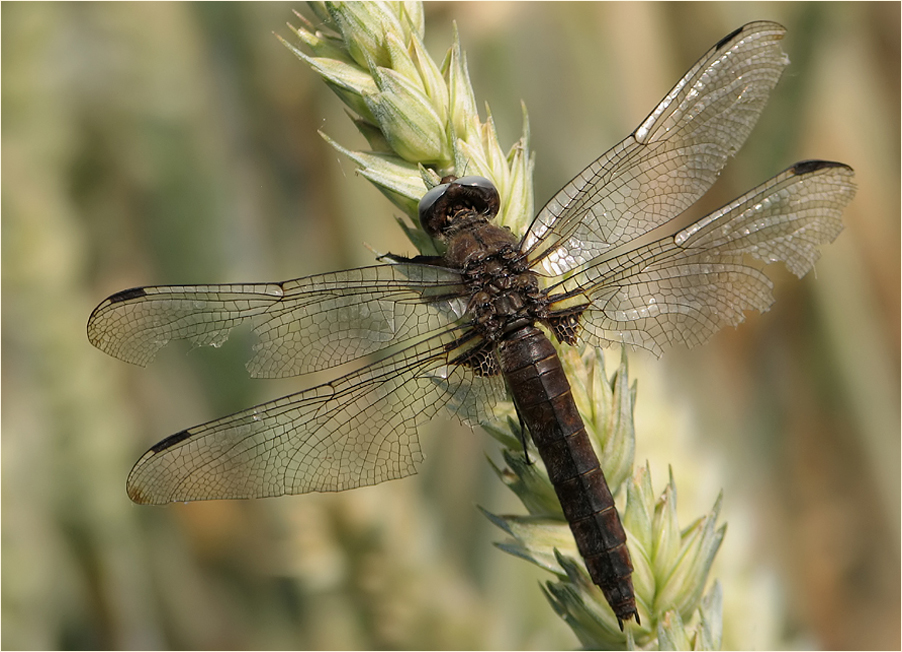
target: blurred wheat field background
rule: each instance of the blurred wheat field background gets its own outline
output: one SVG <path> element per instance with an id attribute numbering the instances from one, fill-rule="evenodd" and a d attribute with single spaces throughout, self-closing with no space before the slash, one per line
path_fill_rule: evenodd
<path id="1" fill-rule="evenodd" d="M 456 649 L 572 648 L 577 639 L 555 616 L 538 588 L 549 575 L 492 547 L 504 537 L 474 508 L 523 513 L 485 461 L 498 450 L 489 437 L 440 419 L 423 436 L 427 461 L 416 477 L 341 494 L 149 508 L 132 505 L 123 491 L 128 469 L 149 446 L 177 430 L 310 386 L 316 379 L 251 381 L 243 369 L 252 340 L 237 335 L 219 350 L 170 345 L 148 369 L 133 368 L 105 356 L 87 343 L 84 326 L 93 307 L 112 292 L 137 285 L 278 280 L 373 263 L 365 242 L 382 251 L 411 252 L 388 202 L 316 134 L 319 129 L 346 146 L 364 147 L 333 93 L 272 36 L 305 7 L 288 4 L 2 4 L 2 428 L 2 646 L 9 649 L 80 648 L 397 648 Z M 727 536 L 712 574 L 725 586 L 725 648 L 896 648 L 900 647 L 900 70 L 898 3 L 427 3 L 425 41 L 434 59 L 442 60 L 456 19 L 479 103 L 489 102 L 505 148 L 520 134 L 520 99 L 529 110 L 539 204 L 640 122 L 688 67 L 720 38 L 750 19 L 774 19 L 789 28 L 784 47 L 792 61 L 753 135 L 702 202 L 702 210 L 721 205 L 800 159 L 827 158 L 855 167 L 859 193 L 844 215 L 845 230 L 802 282 L 781 268 L 774 270 L 776 305 L 694 351 L 671 350 L 660 360 L 631 351 L 629 372 L 637 380 L 637 464 L 649 459 L 657 491 L 673 467 L 684 526 L 706 511 L 723 488 Z"/>

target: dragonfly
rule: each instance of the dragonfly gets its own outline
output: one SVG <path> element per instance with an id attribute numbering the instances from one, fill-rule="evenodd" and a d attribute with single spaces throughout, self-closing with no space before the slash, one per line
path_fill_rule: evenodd
<path id="1" fill-rule="evenodd" d="M 126 480 L 130 499 L 145 504 L 341 491 L 412 475 L 423 458 L 417 429 L 443 411 L 473 426 L 491 419 L 495 407 L 509 396 L 544 463 L 591 579 L 601 590 L 619 622 L 639 620 L 626 534 L 550 337 L 566 345 L 631 345 L 659 355 L 671 345 L 699 346 L 725 325 L 739 325 L 746 310 L 767 311 L 773 300 L 772 283 L 762 269 L 778 260 L 800 278 L 814 266 L 821 245 L 832 242 L 842 229 L 841 213 L 856 193 L 850 166 L 825 160 L 804 160 L 684 228 L 666 228 L 709 189 L 726 163 L 748 137 L 788 61 L 780 46 L 786 30 L 776 22 L 749 23 L 724 37 L 696 62 L 634 132 L 584 169 L 547 202 L 520 237 L 492 222 L 500 206 L 499 192 L 488 178 L 448 174 L 422 197 L 418 210 L 422 228 L 445 247 L 443 255 L 387 256 L 385 264 L 304 277 L 284 282 L 140 287 L 115 293 L 95 308 L 86 327 L 91 344 L 121 360 L 144 367 L 171 339 L 218 347 L 238 325 L 249 323 L 257 337 L 248 369 L 253 377 L 282 379 L 360 361 L 359 368 L 326 383 L 173 434 L 150 448 L 137 462 Z"/>

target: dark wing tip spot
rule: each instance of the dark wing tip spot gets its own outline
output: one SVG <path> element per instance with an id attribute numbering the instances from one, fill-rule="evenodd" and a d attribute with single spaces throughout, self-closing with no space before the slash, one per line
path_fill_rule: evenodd
<path id="1" fill-rule="evenodd" d="M 731 40 L 738 34 L 746 28 L 746 26 L 742 26 L 725 36 L 720 40 L 716 44 L 714 49 L 718 49 L 722 48 L 725 44 Z"/>
<path id="2" fill-rule="evenodd" d="M 144 288 L 132 288 L 118 292 L 110 296 L 107 301 L 111 304 L 127 301 L 148 295 Z"/>
<path id="3" fill-rule="evenodd" d="M 738 35 L 745 31 L 749 31 L 753 29 L 759 29 L 764 27 L 781 29 L 785 31 L 785 28 L 781 25 L 772 21 L 753 21 L 738 28 L 718 41 L 714 47 L 715 50 L 719 50 L 725 46 Z M 782 36 L 778 36 L 777 38 L 782 38 Z"/>
<path id="4" fill-rule="evenodd" d="M 801 161 L 792 166 L 792 170 L 794 174 L 799 175 L 808 174 L 822 169 L 833 168 L 845 168 L 851 171 L 853 169 L 845 164 L 837 162 L 821 160 L 807 160 L 805 161 Z"/>
<path id="5" fill-rule="evenodd" d="M 191 436 L 189 430 L 184 430 L 168 437 L 159 442 L 150 449 L 150 452 L 155 453 L 159 453 L 166 450 L 187 439 Z"/>

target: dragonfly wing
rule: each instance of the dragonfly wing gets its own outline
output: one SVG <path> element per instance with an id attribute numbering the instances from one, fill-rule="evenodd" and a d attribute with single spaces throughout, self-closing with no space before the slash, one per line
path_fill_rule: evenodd
<path id="1" fill-rule="evenodd" d="M 312 276 L 281 283 L 150 287 L 127 290 L 109 297 L 95 309 L 88 322 L 88 339 L 101 350 L 124 361 L 143 366 L 151 362 L 158 350 L 174 339 L 186 339 L 198 346 L 223 344 L 233 328 L 249 321 L 259 338 L 248 366 L 252 376 L 269 378 L 293 376 L 342 364 L 414 337 L 423 336 L 457 321 L 465 311 L 460 275 L 453 270 L 418 264 L 400 264 L 370 267 Z"/>
<path id="2" fill-rule="evenodd" d="M 786 30 L 777 23 L 761 21 L 747 24 L 722 40 L 707 53 L 685 75 L 640 126 L 630 136 L 587 167 L 551 199 L 535 218 L 521 243 L 532 264 L 552 275 L 562 274 L 675 218 L 705 193 L 715 181 L 728 158 L 738 151 L 757 121 L 788 60 L 779 45 Z"/>
<path id="3" fill-rule="evenodd" d="M 818 245 L 832 242 L 842 229 L 841 212 L 855 194 L 852 169 L 842 164 L 823 161 L 801 162 L 677 233 L 597 261 L 550 288 L 552 306 L 582 306 L 583 338 L 596 345 L 618 342 L 641 346 L 660 356 L 666 346 L 681 342 L 691 347 L 703 343 L 726 324 L 736 325 L 744 319 L 743 310 L 767 311 L 773 300 L 771 282 L 762 271 L 748 262 L 746 256 L 767 263 L 782 261 L 799 277 L 811 269 L 818 256 Z"/>
<path id="4" fill-rule="evenodd" d="M 414 474 L 423 457 L 416 428 L 446 405 L 462 420 L 472 425 L 489 417 L 492 406 L 505 395 L 501 376 L 478 376 L 470 365 L 453 363 L 467 346 L 459 346 L 451 329 L 331 382 L 174 434 L 149 450 L 136 464 L 127 479 L 127 492 L 135 502 L 152 504 L 209 499 L 254 498 L 311 492 L 340 491 Z"/>

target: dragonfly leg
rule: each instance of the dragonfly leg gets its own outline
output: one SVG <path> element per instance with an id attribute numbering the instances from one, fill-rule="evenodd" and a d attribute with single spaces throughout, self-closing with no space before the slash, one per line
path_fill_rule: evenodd
<path id="1" fill-rule="evenodd" d="M 413 257 L 408 257 L 389 253 L 379 255 L 376 260 L 380 262 L 385 261 L 393 264 L 410 263 L 437 266 L 446 266 L 446 264 L 441 256 L 418 255 Z"/>

